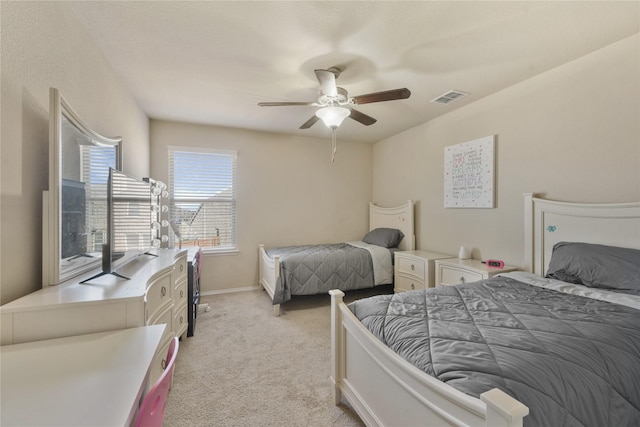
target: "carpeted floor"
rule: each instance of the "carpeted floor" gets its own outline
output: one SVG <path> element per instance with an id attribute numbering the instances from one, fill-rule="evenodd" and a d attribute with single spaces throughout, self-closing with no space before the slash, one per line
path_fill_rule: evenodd
<path id="1" fill-rule="evenodd" d="M 281 317 L 274 317 L 270 300 L 264 291 L 257 290 L 203 297 L 201 302 L 210 304 L 211 311 L 198 313 L 194 336 L 181 341 L 165 415 L 165 426 L 173 427 L 188 426 L 364 426 L 362 422 L 345 400 L 339 407 L 333 404 L 330 374 L 330 295 L 298 296 L 283 305 Z M 372 289 L 349 292 L 344 300 L 349 301 L 377 293 L 392 293 L 391 285 Z"/>

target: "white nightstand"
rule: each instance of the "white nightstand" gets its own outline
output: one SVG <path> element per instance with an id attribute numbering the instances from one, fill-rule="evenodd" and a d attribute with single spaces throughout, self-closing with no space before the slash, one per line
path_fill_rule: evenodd
<path id="1" fill-rule="evenodd" d="M 394 282 L 394 291 L 398 292 L 422 289 L 435 286 L 435 270 L 434 261 L 438 259 L 450 258 L 453 256 L 444 254 L 416 250 L 410 251 L 401 251 L 395 252 L 394 273 L 395 271 Z"/>
<path id="2" fill-rule="evenodd" d="M 502 268 L 496 268 L 488 267 L 479 260 L 451 258 L 444 260 L 435 260 L 435 280 L 436 286 L 449 285 L 453 285 L 463 283 L 468 283 L 490 278 L 500 273 L 515 271 L 519 267 L 510 266 L 506 265 Z"/>

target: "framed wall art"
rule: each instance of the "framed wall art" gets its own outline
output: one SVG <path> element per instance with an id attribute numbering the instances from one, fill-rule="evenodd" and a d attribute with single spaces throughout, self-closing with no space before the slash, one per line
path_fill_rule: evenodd
<path id="1" fill-rule="evenodd" d="M 494 208 L 494 157 L 495 135 L 485 137 L 446 147 L 444 153 L 444 208 Z"/>

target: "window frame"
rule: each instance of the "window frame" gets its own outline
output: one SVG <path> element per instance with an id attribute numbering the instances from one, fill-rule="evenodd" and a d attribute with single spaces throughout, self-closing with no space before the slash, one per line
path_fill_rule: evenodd
<path id="1" fill-rule="evenodd" d="M 167 152 L 168 158 L 168 167 L 169 217 L 171 221 L 175 220 L 174 213 L 175 205 L 176 201 L 174 193 L 174 182 L 175 178 L 174 159 L 174 153 L 212 154 L 216 155 L 232 157 L 231 188 L 231 199 L 227 200 L 232 202 L 231 233 L 231 244 L 226 246 L 201 246 L 204 253 L 218 255 L 238 253 L 237 224 L 237 170 L 238 152 L 234 150 L 200 147 L 174 146 L 168 146 Z M 171 241 L 176 248 L 181 241 L 173 232 Z M 186 200 L 190 201 L 198 201 L 205 202 L 207 198 L 203 197 L 193 197 Z"/>

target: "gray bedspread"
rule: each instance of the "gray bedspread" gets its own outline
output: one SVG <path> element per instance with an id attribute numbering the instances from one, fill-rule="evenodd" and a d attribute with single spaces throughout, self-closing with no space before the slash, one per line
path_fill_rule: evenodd
<path id="1" fill-rule="evenodd" d="M 531 412 L 525 419 L 524 426 L 582 426 L 605 427 L 640 426 L 640 310 L 524 284 L 509 278 L 497 277 L 483 282 L 367 298 L 350 303 L 349 308 L 373 334 L 402 357 L 422 370 L 457 389 L 475 397 L 497 386 L 529 407 Z"/>
<path id="2" fill-rule="evenodd" d="M 359 248 L 343 243 L 333 244 L 283 247 L 270 249 L 266 251 L 269 256 L 280 255 L 280 275 L 275 287 L 273 304 L 280 304 L 290 300 L 292 295 L 309 295 L 325 293 L 332 289 L 350 290 L 374 287 L 373 266 L 371 256 L 367 250 Z"/>

